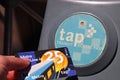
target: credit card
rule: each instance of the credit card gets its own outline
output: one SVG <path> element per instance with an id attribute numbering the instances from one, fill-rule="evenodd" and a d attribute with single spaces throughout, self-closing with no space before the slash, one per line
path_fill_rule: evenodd
<path id="1" fill-rule="evenodd" d="M 65 77 L 69 77 L 76 76 L 76 71 L 73 64 L 71 57 L 69 53 L 68 48 L 64 47 L 62 48 L 50 49 L 38 51 L 21 52 L 18 52 L 17 55 L 19 58 L 26 58 L 30 60 L 31 64 L 29 67 L 21 71 L 20 71 L 18 80 L 51 80 Z"/>

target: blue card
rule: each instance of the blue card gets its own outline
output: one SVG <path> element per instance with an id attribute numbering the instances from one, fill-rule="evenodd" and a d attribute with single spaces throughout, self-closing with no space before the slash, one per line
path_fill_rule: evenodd
<path id="1" fill-rule="evenodd" d="M 32 65 L 28 66 L 30 67 L 22 71 L 20 71 L 20 75 L 19 80 L 21 79 L 28 80 L 47 80 L 56 79 L 64 77 L 67 77 L 76 76 L 76 71 L 74 67 L 73 63 L 71 59 L 71 57 L 67 48 L 65 47 L 63 48 L 52 49 L 37 51 L 21 52 L 18 53 L 18 57 L 21 58 L 26 58 L 30 60 L 31 64 Z"/>

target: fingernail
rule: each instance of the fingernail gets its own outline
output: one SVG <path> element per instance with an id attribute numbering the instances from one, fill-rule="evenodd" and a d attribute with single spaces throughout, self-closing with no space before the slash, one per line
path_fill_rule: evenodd
<path id="1" fill-rule="evenodd" d="M 30 64 L 30 60 L 25 58 L 22 58 L 25 62 L 28 66 Z"/>

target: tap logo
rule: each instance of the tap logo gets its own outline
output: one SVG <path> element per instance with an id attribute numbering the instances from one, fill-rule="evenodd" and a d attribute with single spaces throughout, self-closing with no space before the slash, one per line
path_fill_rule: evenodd
<path id="1" fill-rule="evenodd" d="M 61 47 L 68 47 L 69 50 L 74 64 L 76 66 L 86 66 L 96 61 L 101 55 L 105 47 L 107 38 L 106 32 L 104 28 L 104 26 L 98 18 L 92 15 L 86 14 L 80 13 L 82 14 L 77 14 L 69 17 L 62 22 L 59 26 L 56 32 L 55 37 L 55 46 L 56 48 Z"/>

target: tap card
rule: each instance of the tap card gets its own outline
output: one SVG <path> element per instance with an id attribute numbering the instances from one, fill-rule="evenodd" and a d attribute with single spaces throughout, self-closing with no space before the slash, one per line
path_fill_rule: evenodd
<path id="1" fill-rule="evenodd" d="M 23 52 L 19 52 L 17 56 L 20 58 L 26 58 L 30 60 L 31 64 L 30 66 L 22 71 L 20 71 L 20 73 L 19 80 L 47 80 L 56 79 L 64 77 L 69 77 L 74 76 L 76 75 L 76 71 L 73 65 L 68 49 L 64 47 L 65 48 L 60 48 L 52 49 L 37 51 Z"/>

